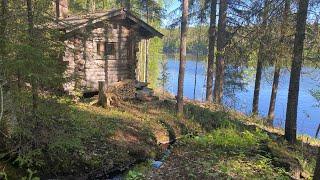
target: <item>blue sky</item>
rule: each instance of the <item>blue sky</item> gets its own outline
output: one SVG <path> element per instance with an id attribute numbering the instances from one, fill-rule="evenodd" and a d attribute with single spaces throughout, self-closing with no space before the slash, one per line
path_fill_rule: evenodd
<path id="1" fill-rule="evenodd" d="M 164 0 L 165 4 L 165 9 L 168 11 L 165 13 L 169 13 L 176 9 L 180 6 L 181 2 L 178 0 Z M 167 15 L 165 19 L 163 19 L 163 25 L 165 26 L 169 24 L 167 23 L 171 21 L 173 17 L 168 16 Z"/>
<path id="2" fill-rule="evenodd" d="M 177 8 L 177 6 L 178 8 L 181 2 L 178 0 L 165 0 L 165 4 L 168 9 L 168 11 L 171 11 Z"/>
<path id="3" fill-rule="evenodd" d="M 308 18 L 309 22 L 314 22 L 314 21 L 316 18 L 316 16 L 320 16 L 320 4 L 316 5 L 314 4 L 309 7 L 309 14 Z M 168 11 L 165 13 L 169 13 L 176 9 L 181 5 L 181 1 L 179 0 L 163 0 L 163 1 L 165 4 L 165 9 Z M 173 17 L 169 15 L 166 15 L 162 25 L 165 26 L 166 26 L 172 23 L 173 18 L 177 18 L 178 17 Z M 312 0 L 315 1 L 319 1 L 317 0 Z"/>

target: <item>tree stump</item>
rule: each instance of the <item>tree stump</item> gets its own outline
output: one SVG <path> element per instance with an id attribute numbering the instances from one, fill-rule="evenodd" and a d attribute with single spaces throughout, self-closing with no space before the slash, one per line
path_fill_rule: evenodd
<path id="1" fill-rule="evenodd" d="M 100 81 L 98 82 L 99 86 L 99 91 L 98 104 L 99 106 L 106 107 L 107 103 L 107 98 L 105 92 L 105 83 L 104 81 Z"/>

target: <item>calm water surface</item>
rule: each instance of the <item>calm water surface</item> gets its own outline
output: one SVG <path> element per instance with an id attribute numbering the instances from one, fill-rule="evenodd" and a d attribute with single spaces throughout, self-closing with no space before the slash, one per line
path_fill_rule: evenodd
<path id="1" fill-rule="evenodd" d="M 311 68 L 303 68 L 301 79 L 300 88 L 298 112 L 298 134 L 307 134 L 314 137 L 318 126 L 320 122 L 320 107 L 316 107 L 317 103 L 310 93 L 310 90 L 319 88 L 320 70 Z M 224 100 L 226 104 L 238 110 L 247 114 L 250 114 L 252 105 L 254 81 L 253 74 L 247 76 L 246 81 L 245 90 L 236 91 L 234 97 L 226 98 Z M 284 127 L 285 121 L 286 107 L 290 74 L 289 69 L 282 69 L 276 105 L 274 126 L 280 127 Z M 272 76 L 273 68 L 266 68 L 264 71 L 260 94 L 259 111 L 261 116 L 267 116 L 271 92 Z M 187 60 L 186 69 L 184 91 L 184 96 L 190 99 L 194 98 L 193 94 L 195 77 L 196 61 L 194 60 Z M 206 63 L 202 61 L 198 61 L 198 70 L 195 99 L 203 101 L 205 97 L 206 71 Z M 171 93 L 176 94 L 177 90 L 179 66 L 179 61 L 168 58 L 168 64 L 169 82 L 167 83 L 166 88 Z"/>

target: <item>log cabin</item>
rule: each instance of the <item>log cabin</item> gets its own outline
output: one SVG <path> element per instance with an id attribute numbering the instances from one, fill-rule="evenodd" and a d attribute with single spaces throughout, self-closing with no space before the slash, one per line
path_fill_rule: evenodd
<path id="1" fill-rule="evenodd" d="M 98 91 L 98 81 L 104 81 L 107 86 L 111 86 L 113 83 L 128 79 L 137 79 L 137 65 L 138 59 L 137 54 L 139 51 L 139 43 L 143 40 L 155 37 L 163 38 L 162 34 L 154 28 L 132 13 L 122 8 L 123 9 L 112 10 L 105 12 L 99 12 L 83 15 L 66 16 L 64 12 L 60 13 L 66 17 L 59 21 L 59 30 L 64 33 L 64 42 L 66 47 L 64 55 L 62 59 L 67 65 L 67 69 L 66 76 L 71 78 L 64 86 L 64 90 L 68 92 L 79 90 L 83 93 Z"/>

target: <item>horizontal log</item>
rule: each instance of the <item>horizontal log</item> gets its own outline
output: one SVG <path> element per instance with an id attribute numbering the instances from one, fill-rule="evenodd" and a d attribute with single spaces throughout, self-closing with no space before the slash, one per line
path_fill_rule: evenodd
<path id="1" fill-rule="evenodd" d="M 106 72 L 107 70 L 107 68 L 103 67 L 98 67 L 94 68 L 86 68 L 85 71 L 88 72 Z"/>
<path id="2" fill-rule="evenodd" d="M 94 42 L 102 41 L 105 42 L 120 42 L 124 44 L 127 44 L 128 40 L 129 42 L 128 36 L 106 36 L 108 37 L 104 36 L 97 35 L 93 37 L 92 40 Z"/>
<path id="3" fill-rule="evenodd" d="M 120 62 L 126 62 L 129 60 L 125 59 L 107 59 L 106 62 L 107 60 L 108 64 L 115 63 L 120 63 L 118 62 L 122 63 Z"/>
<path id="4" fill-rule="evenodd" d="M 125 71 L 121 72 L 108 72 L 108 76 L 107 74 L 108 77 L 113 76 L 121 76 L 130 75 L 130 72 L 128 71 L 125 72 Z"/>
<path id="5" fill-rule="evenodd" d="M 102 69 L 117 69 L 130 68 L 130 64 L 128 63 L 117 63 L 119 64 L 113 63 L 115 64 L 109 64 L 105 66 L 106 65 L 90 65 L 85 67 L 85 70 L 88 71 L 95 71 L 99 70 L 98 71 Z"/>
<path id="6" fill-rule="evenodd" d="M 92 33 L 104 33 L 106 32 L 110 34 L 119 34 L 119 33 L 123 34 L 127 34 L 131 33 L 128 31 L 130 30 L 124 27 L 125 26 L 119 27 L 108 27 L 104 26 L 106 27 L 102 27 L 94 28 L 96 29 L 92 30 Z"/>
<path id="7" fill-rule="evenodd" d="M 103 68 L 107 67 L 107 64 L 105 63 L 99 63 L 91 62 L 89 63 L 88 61 L 85 67 L 87 69 Z"/>
<path id="8" fill-rule="evenodd" d="M 122 66 L 124 67 L 111 67 L 107 68 L 107 71 L 124 71 L 129 70 L 131 69 L 127 66 Z"/>
<path id="9" fill-rule="evenodd" d="M 104 71 L 98 71 L 94 72 L 92 71 L 90 72 L 86 71 L 86 76 L 105 76 L 106 72 Z"/>
<path id="10" fill-rule="evenodd" d="M 106 66 L 106 67 L 111 68 L 121 67 L 128 66 L 129 63 L 126 61 L 122 62 L 108 63 Z"/>
<path id="11" fill-rule="evenodd" d="M 120 76 L 110 76 L 108 77 L 108 81 L 109 83 L 121 81 L 125 79 L 129 79 L 131 78 L 127 75 L 124 75 Z"/>
<path id="12" fill-rule="evenodd" d="M 104 76 L 107 74 L 104 72 L 95 72 L 97 73 L 91 72 L 86 72 L 86 76 L 89 77 L 100 76 Z"/>
<path id="13" fill-rule="evenodd" d="M 86 75 L 102 75 L 106 73 L 107 72 L 108 74 L 115 73 L 119 73 L 117 74 L 125 72 L 131 72 L 131 69 L 127 68 L 118 68 L 116 69 L 100 69 L 90 70 L 86 70 Z"/>

